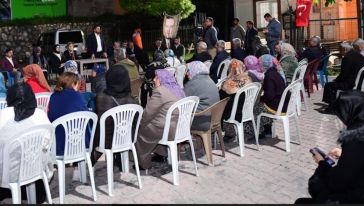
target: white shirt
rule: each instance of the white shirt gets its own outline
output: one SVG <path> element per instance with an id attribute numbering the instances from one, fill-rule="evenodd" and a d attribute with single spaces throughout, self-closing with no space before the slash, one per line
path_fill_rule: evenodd
<path id="1" fill-rule="evenodd" d="M 12 58 L 6 57 L 6 60 L 7 58 L 14 68 L 14 64 Z"/>
<path id="2" fill-rule="evenodd" d="M 102 52 L 103 49 L 102 48 L 101 40 L 100 35 L 95 33 L 97 44 L 97 52 Z"/>
<path id="3" fill-rule="evenodd" d="M 59 53 L 54 52 L 54 55 L 58 57 L 59 59 L 60 61 L 61 59 L 61 54 Z"/>

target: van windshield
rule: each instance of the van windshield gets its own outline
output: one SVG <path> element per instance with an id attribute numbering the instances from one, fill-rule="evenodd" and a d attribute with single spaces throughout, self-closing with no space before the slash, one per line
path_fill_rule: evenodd
<path id="1" fill-rule="evenodd" d="M 69 31 L 65 32 L 60 32 L 59 35 L 59 44 L 67 44 L 68 42 L 79 43 L 83 43 L 82 35 L 80 31 L 74 31 L 68 32 Z"/>

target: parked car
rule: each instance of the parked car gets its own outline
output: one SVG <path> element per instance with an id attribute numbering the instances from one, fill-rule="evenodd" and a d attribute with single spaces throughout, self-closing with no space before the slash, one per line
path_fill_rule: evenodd
<path id="1" fill-rule="evenodd" d="M 36 45 L 41 47 L 45 55 L 47 56 L 53 51 L 54 45 L 58 44 L 60 45 L 60 49 L 62 53 L 66 50 L 66 46 L 68 42 L 73 42 L 74 44 L 74 49 L 77 53 L 78 56 L 81 57 L 83 53 L 87 53 L 85 48 L 86 44 L 85 36 L 83 31 L 79 29 L 58 29 L 56 30 L 52 30 L 45 32 L 41 33 L 39 37 Z"/>

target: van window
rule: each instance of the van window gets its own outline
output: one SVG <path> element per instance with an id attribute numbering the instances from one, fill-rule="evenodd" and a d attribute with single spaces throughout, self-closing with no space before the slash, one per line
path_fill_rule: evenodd
<path id="1" fill-rule="evenodd" d="M 83 40 L 82 35 L 80 31 L 74 31 L 70 32 L 66 31 L 68 32 L 59 32 L 59 44 L 67 44 L 69 42 L 79 43 L 83 43 Z"/>

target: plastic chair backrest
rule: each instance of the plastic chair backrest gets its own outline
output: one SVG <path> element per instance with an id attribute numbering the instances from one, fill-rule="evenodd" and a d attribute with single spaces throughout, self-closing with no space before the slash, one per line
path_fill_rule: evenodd
<path id="1" fill-rule="evenodd" d="M 40 125 L 37 125 L 27 129 L 16 134 L 6 143 L 4 147 L 3 166 L 3 180 L 10 178 L 10 172 L 13 162 L 10 162 L 10 156 L 16 152 L 14 151 L 20 152 L 20 166 L 19 166 L 17 182 L 21 185 L 25 185 L 30 183 L 42 177 L 43 165 L 43 145 L 46 137 L 51 137 L 54 131 L 54 127 L 49 124 L 44 124 Z"/>
<path id="2" fill-rule="evenodd" d="M 212 105 L 204 111 L 211 111 L 211 122 L 210 126 L 211 128 L 216 125 L 221 124 L 221 120 L 225 107 L 227 103 L 230 98 L 230 96 L 219 101 Z"/>
<path id="3" fill-rule="evenodd" d="M 51 92 L 41 92 L 43 93 L 39 93 L 35 94 L 36 99 L 37 103 L 37 108 L 41 109 L 42 110 L 47 113 L 48 113 L 48 110 L 50 98 L 52 94 Z"/>
<path id="4" fill-rule="evenodd" d="M 227 59 L 223 61 L 219 64 L 217 74 L 218 79 L 223 79 L 227 77 L 227 74 L 229 66 L 231 61 L 230 59 Z"/>
<path id="5" fill-rule="evenodd" d="M 299 64 L 295 71 L 293 76 L 292 81 L 293 83 L 297 78 L 297 74 L 299 74 L 298 80 L 299 79 L 304 79 L 304 75 L 305 75 L 308 64 L 307 61 L 303 61 L 305 62 L 299 61 L 301 62 L 303 63 Z"/>
<path id="6" fill-rule="evenodd" d="M 290 94 L 287 108 L 286 115 L 292 115 L 297 113 L 297 105 L 300 100 L 297 99 L 300 98 L 300 91 L 303 80 L 302 79 L 298 79 L 293 82 L 287 87 L 286 88 L 283 93 L 279 104 L 278 109 L 275 115 L 279 116 L 283 113 L 282 111 L 284 104 L 286 100 L 287 95 Z"/>
<path id="7" fill-rule="evenodd" d="M 101 115 L 100 120 L 100 141 L 99 148 L 103 150 L 105 149 L 105 136 L 106 120 L 108 117 L 112 117 L 114 126 L 112 145 L 112 150 L 118 149 L 129 148 L 132 144 L 136 142 L 138 130 L 143 111 L 143 109 L 140 105 L 132 104 L 124 104 L 126 105 L 121 105 L 108 110 Z M 136 115 L 138 115 L 137 118 L 136 125 L 133 138 L 133 130 L 134 120 Z"/>
<path id="8" fill-rule="evenodd" d="M 161 141 L 164 142 L 168 142 L 168 138 L 171 121 L 172 121 L 174 116 L 177 116 L 176 132 L 174 136 L 174 141 L 177 141 L 183 139 L 190 136 L 190 130 L 195 112 L 199 103 L 199 97 L 195 96 L 189 96 L 191 97 L 186 97 L 176 102 L 168 109 L 166 117 L 166 122 L 164 127 L 163 136 Z M 175 112 L 173 111 L 178 110 Z"/>
<path id="9" fill-rule="evenodd" d="M 6 98 L 0 98 L 0 110 L 6 108 L 7 107 L 7 103 Z"/>
<path id="10" fill-rule="evenodd" d="M 143 82 L 143 80 L 141 79 L 134 79 L 136 80 L 132 80 L 131 83 L 131 96 L 136 97 L 140 96 L 139 95 L 139 90 Z"/>
<path id="11" fill-rule="evenodd" d="M 90 120 L 92 120 L 92 128 L 89 148 L 92 148 L 93 140 L 96 128 L 98 118 L 96 114 L 92 112 L 88 111 L 82 111 L 80 112 L 74 112 L 63 116 L 59 118 L 52 122 L 53 127 L 57 129 L 57 126 L 62 125 L 64 129 L 65 133 L 65 144 L 63 160 L 66 161 L 71 160 L 84 159 L 86 152 L 86 147 L 85 143 L 86 133 Z M 56 149 L 56 142 L 54 136 L 52 147 L 53 156 L 55 157 Z"/>
<path id="12" fill-rule="evenodd" d="M 187 66 L 185 64 L 181 64 L 176 67 L 175 77 L 178 84 L 182 87 L 183 87 L 183 83 L 187 70 Z"/>
<path id="13" fill-rule="evenodd" d="M 364 93 L 364 67 L 360 69 L 358 73 L 356 78 L 355 85 L 354 89 L 363 91 Z"/>
<path id="14" fill-rule="evenodd" d="M 299 63 L 298 61 L 298 66 L 305 64 L 308 64 L 308 62 L 307 58 L 302 59 Z"/>
<path id="15" fill-rule="evenodd" d="M 210 68 L 212 64 L 212 60 L 208 60 L 204 62 L 204 63 L 208 69 Z"/>
<path id="16" fill-rule="evenodd" d="M 254 119 L 253 109 L 260 90 L 261 88 L 261 84 L 257 82 L 255 82 L 246 85 L 237 91 L 236 95 L 235 96 L 233 105 L 230 116 L 229 121 L 235 121 L 235 118 L 239 101 L 240 96 L 243 92 L 245 95 L 245 99 L 243 104 L 242 113 L 242 122 L 245 120 L 249 120 Z"/>

